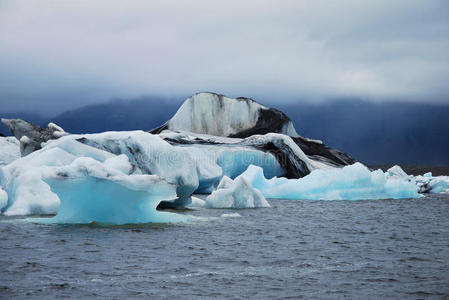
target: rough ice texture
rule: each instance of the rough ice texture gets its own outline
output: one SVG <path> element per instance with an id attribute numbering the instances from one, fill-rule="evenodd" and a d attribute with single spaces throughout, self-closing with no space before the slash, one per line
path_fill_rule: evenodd
<path id="1" fill-rule="evenodd" d="M 22 156 L 27 155 L 41 148 L 42 143 L 52 139 L 56 139 L 68 134 L 62 128 L 57 125 L 53 123 L 49 123 L 47 128 L 42 128 L 36 125 L 26 121 L 19 119 L 0 119 L 10 130 L 13 134 L 20 142 L 20 151 Z"/>
<path id="2" fill-rule="evenodd" d="M 176 132 L 165 130 L 159 134 L 160 137 L 173 145 L 188 145 L 193 148 L 198 148 L 207 145 L 212 149 L 217 149 L 214 151 L 220 151 L 219 149 L 234 149 L 238 146 L 247 153 L 256 149 L 272 155 L 268 157 L 274 157 L 283 170 L 283 174 L 270 172 L 263 166 L 267 176 L 270 177 L 282 175 L 288 178 L 299 178 L 309 174 L 311 170 L 318 169 L 327 169 L 335 167 L 335 164 L 326 161 L 316 160 L 305 154 L 299 146 L 290 136 L 274 133 L 269 133 L 262 135 L 254 135 L 244 139 L 220 137 L 201 134 L 197 134 L 185 132 Z M 229 176 L 234 177 L 240 174 L 247 168 L 248 164 L 244 164 L 244 169 L 240 169 L 238 174 Z M 245 160 L 249 159 L 247 154 Z"/>
<path id="3" fill-rule="evenodd" d="M 140 131 L 134 132 L 117 132 L 87 135 L 76 139 L 83 143 L 116 154 L 124 154 L 128 156 L 135 172 L 146 174 L 156 174 L 168 181 L 178 185 L 177 194 L 179 198 L 188 198 L 193 192 L 211 192 L 214 185 L 225 175 L 236 177 L 251 164 L 261 165 L 271 176 L 280 176 L 285 172 L 274 156 L 253 147 L 246 147 L 239 145 L 220 147 L 208 145 L 172 145 L 155 135 Z"/>
<path id="4" fill-rule="evenodd" d="M 346 154 L 338 150 L 330 148 L 325 145 L 320 141 L 301 137 L 296 131 L 291 120 L 282 112 L 272 108 L 268 108 L 248 98 L 231 98 L 221 95 L 213 93 L 203 92 L 188 98 L 173 117 L 163 125 L 151 131 L 153 133 L 160 133 L 165 130 L 181 131 L 225 137 L 245 138 L 255 135 L 263 135 L 267 133 L 278 133 L 290 136 L 293 140 L 311 159 L 335 166 L 342 166 L 351 164 L 356 161 Z"/>
<path id="5" fill-rule="evenodd" d="M 176 197 L 176 186 L 168 183 L 155 175 L 126 175 L 116 169 L 111 168 L 91 158 L 82 157 L 75 160 L 71 165 L 55 168 L 52 175 L 47 175 L 44 180 L 50 185 L 52 191 L 58 195 L 61 201 L 57 216 L 45 221 L 52 223 L 85 223 L 96 222 L 110 224 L 144 223 L 153 222 L 179 222 L 188 220 L 188 217 L 177 214 L 157 211 L 156 208 L 160 201 Z"/>
<path id="6" fill-rule="evenodd" d="M 399 178 L 414 183 L 419 189 L 419 193 L 449 193 L 449 176 L 432 176 L 431 172 L 425 173 L 427 174 L 417 176 L 409 175 L 398 166 L 397 165 L 387 170 L 387 174 L 393 178 Z"/>
<path id="7" fill-rule="evenodd" d="M 0 167 L 8 164 L 19 158 L 20 158 L 20 142 L 14 137 L 0 137 Z"/>
<path id="8" fill-rule="evenodd" d="M 103 164 L 105 168 L 114 169 L 124 175 L 154 174 L 170 183 L 176 185 L 177 198 L 173 206 L 188 206 L 192 201 L 190 197 L 193 192 L 211 192 L 224 175 L 235 177 L 241 173 L 251 164 L 258 164 L 273 176 L 280 176 L 285 172 L 273 155 L 252 147 L 245 147 L 241 145 L 221 147 L 183 145 L 173 146 L 157 136 L 141 131 L 133 132 L 107 132 L 99 134 L 71 135 L 62 137 L 56 140 L 50 140 L 42 144 L 43 148 L 13 162 L 1 169 L 0 174 L 0 183 L 9 195 L 8 203 L 1 211 L 7 215 L 54 214 L 58 211 L 60 200 L 44 180 L 48 176 L 52 176 L 56 167 L 67 166 L 80 157 L 89 157 Z M 172 198 L 163 200 L 173 202 Z"/>
<path id="9" fill-rule="evenodd" d="M 246 208 L 271 207 L 260 191 L 252 187 L 251 183 L 243 176 L 240 176 L 233 180 L 226 176 L 222 178 L 222 179 L 216 190 L 206 198 L 206 207 L 211 208 L 226 208 L 239 209 Z"/>
<path id="10" fill-rule="evenodd" d="M 266 107 L 249 98 L 238 98 L 236 99 L 213 93 L 205 92 L 201 92 L 187 99 L 172 118 L 164 125 L 158 129 L 180 130 L 197 133 L 201 133 L 219 136 L 238 136 L 245 137 L 257 133 L 277 132 L 293 136 L 298 136 L 290 119 L 280 111 Z"/>
<path id="11" fill-rule="evenodd" d="M 386 199 L 415 198 L 419 197 L 417 185 L 407 180 L 392 178 L 380 170 L 375 171 L 371 171 L 365 166 L 359 163 L 357 163 L 340 169 L 322 170 L 314 170 L 310 174 L 303 178 L 297 179 L 273 178 L 269 180 L 265 179 L 263 173 L 263 169 L 255 166 L 250 166 L 242 176 L 252 183 L 253 187 L 259 190 L 266 198 L 289 199 L 320 200 L 352 200 L 375 199 Z"/>

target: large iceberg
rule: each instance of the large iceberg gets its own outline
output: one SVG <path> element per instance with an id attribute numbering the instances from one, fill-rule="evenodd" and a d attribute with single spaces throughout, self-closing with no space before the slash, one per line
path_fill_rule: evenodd
<path id="1" fill-rule="evenodd" d="M 298 179 L 275 178 L 269 179 L 265 179 L 262 168 L 255 166 L 251 166 L 241 176 L 251 183 L 253 187 L 259 190 L 266 198 L 287 199 L 322 200 L 351 200 L 374 199 L 388 199 L 415 198 L 419 197 L 418 188 L 414 183 L 398 178 L 392 178 L 380 170 L 371 171 L 365 166 L 359 163 L 358 163 L 338 169 L 324 170 L 315 170 L 305 177 Z"/>
<path id="2" fill-rule="evenodd" d="M 210 145 L 204 145 L 197 147 L 190 145 L 172 145 L 156 135 L 141 131 L 130 132 L 107 132 L 98 134 L 72 135 L 65 136 L 55 140 L 50 140 L 42 144 L 42 148 L 27 155 L 3 167 L 0 171 L 0 183 L 9 196 L 8 204 L 1 210 L 8 215 L 47 214 L 55 214 L 58 210 L 60 199 L 50 188 L 44 179 L 53 173 L 55 168 L 69 165 L 76 159 L 80 157 L 88 157 L 109 167 L 119 170 L 126 175 L 139 175 L 144 174 L 155 175 L 176 186 L 177 200 L 164 199 L 164 204 L 168 201 L 174 202 L 174 206 L 188 206 L 191 202 L 191 195 L 195 192 L 211 192 L 224 175 L 234 178 L 244 171 L 249 165 L 254 164 L 261 166 L 272 176 L 281 176 L 286 172 L 273 155 L 256 148 L 242 145 L 228 145 L 224 147 L 214 147 Z"/>
<path id="3" fill-rule="evenodd" d="M 84 223 L 97 222 L 111 224 L 144 223 L 151 222 L 178 222 L 187 221 L 191 217 L 173 213 L 157 211 L 157 206 L 161 200 L 176 199 L 176 186 L 168 183 L 155 175 L 126 175 L 120 171 L 90 158 L 80 157 L 71 164 L 67 166 L 55 168 L 51 175 L 47 175 L 44 180 L 50 185 L 52 191 L 58 195 L 61 202 L 57 215 L 45 221 L 53 223 Z"/>
<path id="4" fill-rule="evenodd" d="M 230 98 L 219 94 L 208 92 L 202 92 L 194 95 L 186 100 L 171 119 L 161 126 L 151 131 L 151 133 L 159 134 L 165 130 L 190 132 L 190 133 L 211 135 L 223 137 L 245 138 L 257 135 L 264 135 L 268 133 L 276 133 L 290 137 L 302 150 L 310 159 L 334 166 L 342 166 L 351 164 L 356 161 L 346 154 L 338 150 L 327 147 L 323 142 L 303 137 L 297 133 L 290 118 L 282 112 L 276 109 L 266 107 L 260 104 L 253 99 L 241 97 L 237 98 Z M 271 144 L 265 144 L 268 149 Z M 203 141 L 189 141 L 194 143 Z M 301 173 L 297 178 L 303 176 Z M 225 142 L 222 138 L 221 143 Z"/>
<path id="5" fill-rule="evenodd" d="M 235 209 L 248 208 L 271 207 L 260 191 L 252 187 L 251 183 L 243 176 L 239 176 L 234 181 L 225 175 L 220 182 L 216 190 L 206 198 L 206 207 L 211 208 L 231 208 Z"/>

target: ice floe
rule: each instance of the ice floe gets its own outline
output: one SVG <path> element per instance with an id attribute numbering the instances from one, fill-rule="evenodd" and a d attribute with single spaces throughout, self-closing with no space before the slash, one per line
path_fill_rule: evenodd
<path id="1" fill-rule="evenodd" d="M 206 207 L 211 208 L 228 208 L 237 209 L 248 208 L 271 207 L 261 192 L 254 188 L 248 180 L 244 176 L 240 176 L 233 180 L 226 176 L 224 176 L 221 181 L 216 190 L 206 198 Z"/>
<path id="2" fill-rule="evenodd" d="M 386 199 L 415 198 L 419 197 L 417 186 L 413 183 L 399 178 L 392 178 L 380 170 L 371 171 L 359 162 L 349 166 L 328 170 L 315 170 L 305 177 L 298 179 L 274 178 L 270 179 L 266 179 L 263 174 L 263 169 L 256 166 L 251 166 L 241 176 L 251 183 L 253 187 L 260 191 L 266 198 L 287 199 L 322 200 L 350 200 L 373 199 Z"/>

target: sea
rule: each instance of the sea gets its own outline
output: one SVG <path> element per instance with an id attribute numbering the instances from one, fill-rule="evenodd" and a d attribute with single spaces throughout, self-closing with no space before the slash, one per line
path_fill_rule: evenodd
<path id="1" fill-rule="evenodd" d="M 47 225 L 29 222 L 24 218 L 0 216 L 0 299 L 213 299 L 441 299 L 449 299 L 449 195 L 429 195 L 420 199 L 339 201 L 269 200 L 271 208 L 233 210 L 225 209 L 200 209 L 177 211 L 181 213 L 201 217 L 198 221 L 186 224 L 154 224 L 111 226 L 99 224 L 73 225 Z"/>

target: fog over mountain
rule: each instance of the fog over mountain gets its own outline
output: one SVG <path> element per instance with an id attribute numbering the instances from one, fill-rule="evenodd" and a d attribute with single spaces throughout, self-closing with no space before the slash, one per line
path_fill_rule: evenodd
<path id="1" fill-rule="evenodd" d="M 303 0 L 215 1 L 198 0 L 186 1 L 131 1 L 108 0 L 50 1 L 0 0 L 0 117 L 20 117 L 42 125 L 52 120 L 72 132 L 95 132 L 109 130 L 149 129 L 160 125 L 172 116 L 183 100 L 199 91 L 212 91 L 232 97 L 245 96 L 284 111 L 292 118 L 299 133 L 305 136 L 322 139 L 329 145 L 345 151 L 366 163 L 388 163 L 449 164 L 448 154 L 449 56 L 449 2 L 445 0 L 388 0 L 308 1 Z M 9 133 L 2 126 L 0 132 Z"/>
<path id="2" fill-rule="evenodd" d="M 185 97 L 200 91 L 208 90 L 234 97 L 241 96 L 252 97 L 273 105 L 280 103 L 295 103 L 300 99 L 307 99 L 313 102 L 325 102 L 335 98 L 358 98 L 376 102 L 393 101 L 447 103 L 449 92 L 449 5 L 446 0 L 396 0 L 300 1 L 296 0 L 262 1 L 151 1 L 137 0 L 132 2 L 113 0 L 48 1 L 2 0 L 0 4 L 0 90 L 1 112 L 32 111 L 50 116 L 63 111 L 116 98 L 136 98 L 147 95 L 166 97 Z"/>

